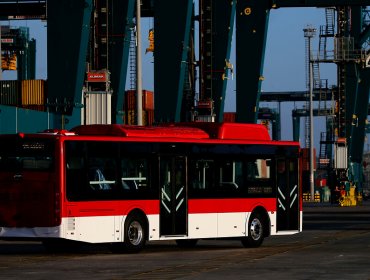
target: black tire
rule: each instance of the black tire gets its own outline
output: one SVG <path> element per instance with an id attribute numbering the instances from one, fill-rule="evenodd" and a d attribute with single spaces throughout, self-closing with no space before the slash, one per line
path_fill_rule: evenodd
<path id="1" fill-rule="evenodd" d="M 263 242 L 266 228 L 265 227 L 265 222 L 262 216 L 258 213 L 252 213 L 252 214 L 249 220 L 248 227 L 248 236 L 244 238 L 240 239 L 244 247 L 251 248 L 260 247 Z"/>
<path id="2" fill-rule="evenodd" d="M 177 241 L 176 239 L 177 246 L 181 248 L 192 248 L 196 246 L 198 241 L 198 239 L 178 239 Z"/>
<path id="3" fill-rule="evenodd" d="M 141 251 L 145 247 L 146 239 L 146 222 L 145 224 L 144 219 L 141 215 L 133 214 L 127 217 L 125 222 L 124 231 L 124 243 L 112 243 L 111 248 L 112 252 L 117 253 L 137 253 Z"/>

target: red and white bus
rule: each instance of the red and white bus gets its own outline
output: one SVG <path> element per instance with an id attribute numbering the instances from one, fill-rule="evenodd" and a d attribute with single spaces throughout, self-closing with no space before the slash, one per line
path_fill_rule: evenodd
<path id="1" fill-rule="evenodd" d="M 66 240 L 111 244 L 113 249 L 134 252 L 141 250 L 147 241 L 162 240 L 175 240 L 181 246 L 194 246 L 199 239 L 214 238 L 239 238 L 245 247 L 258 247 L 268 235 L 294 234 L 302 231 L 302 205 L 300 181 L 300 143 L 287 141 L 272 141 L 265 127 L 260 125 L 227 123 L 191 123 L 152 127 L 142 127 L 119 125 L 94 125 L 80 126 L 68 131 L 48 131 L 44 133 L 0 135 L 0 239 L 23 238 L 41 240 L 50 245 L 51 241 Z"/>

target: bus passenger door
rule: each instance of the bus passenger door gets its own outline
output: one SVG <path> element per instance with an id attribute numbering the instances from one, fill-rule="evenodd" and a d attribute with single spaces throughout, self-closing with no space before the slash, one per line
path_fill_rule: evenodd
<path id="1" fill-rule="evenodd" d="M 170 157 L 165 156 L 160 158 L 160 185 L 161 189 L 160 194 L 160 236 L 171 235 L 187 235 L 187 200 L 186 159 L 187 158 L 178 156 Z"/>
<path id="2" fill-rule="evenodd" d="M 277 195 L 277 231 L 292 230 L 299 230 L 299 219 L 300 215 L 299 208 L 299 199 L 298 174 L 298 159 L 278 159 L 276 163 L 276 173 Z"/>

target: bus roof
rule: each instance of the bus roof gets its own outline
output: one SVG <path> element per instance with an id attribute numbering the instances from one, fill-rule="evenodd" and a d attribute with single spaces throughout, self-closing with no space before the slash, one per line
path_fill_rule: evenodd
<path id="1" fill-rule="evenodd" d="M 207 123 L 195 122 L 193 123 L 187 123 L 165 124 L 158 126 L 144 127 L 146 126 L 135 126 L 112 124 L 114 125 L 81 125 L 70 130 L 78 135 L 101 136 L 141 137 L 164 137 L 190 139 L 210 139 L 237 140 L 251 140 L 270 141 L 271 139 L 267 130 L 263 125 L 253 124 L 223 123 Z"/>

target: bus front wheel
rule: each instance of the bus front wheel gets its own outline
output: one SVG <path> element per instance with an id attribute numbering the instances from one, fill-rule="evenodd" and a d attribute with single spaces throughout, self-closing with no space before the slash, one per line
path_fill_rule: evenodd
<path id="1" fill-rule="evenodd" d="M 124 243 L 112 243 L 110 247 L 111 247 L 112 252 L 117 253 L 136 253 L 140 251 L 144 248 L 146 241 L 146 223 L 144 222 L 144 218 L 140 215 L 133 213 L 126 218 L 124 229 Z"/>
<path id="2" fill-rule="evenodd" d="M 253 248 L 258 247 L 263 243 L 264 237 L 264 232 L 265 230 L 264 225 L 265 225 L 264 221 L 262 217 L 259 213 L 252 213 L 252 214 L 249 220 L 248 227 L 248 236 L 243 238 L 242 239 L 241 241 L 243 246 L 248 248 L 255 247 Z"/>
<path id="3" fill-rule="evenodd" d="M 136 214 L 134 214 L 127 217 L 125 224 L 124 240 L 125 248 L 128 253 L 134 253 L 138 252 L 144 248 L 146 242 L 146 238 L 145 225 L 143 218 Z"/>

